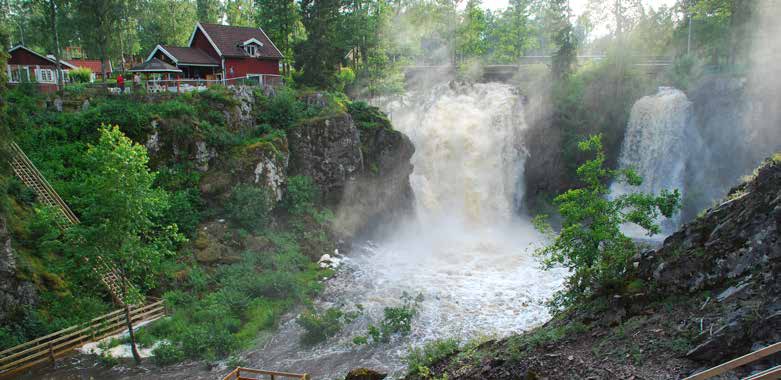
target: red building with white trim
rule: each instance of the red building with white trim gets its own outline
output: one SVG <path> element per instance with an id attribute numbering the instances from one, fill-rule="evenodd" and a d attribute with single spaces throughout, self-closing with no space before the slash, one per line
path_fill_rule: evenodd
<path id="1" fill-rule="evenodd" d="M 280 79 L 279 62 L 283 55 L 261 28 L 239 27 L 215 24 L 205 24 L 197 23 L 186 48 L 167 45 L 157 45 L 149 55 L 147 61 L 156 58 L 173 65 L 182 70 L 184 77 L 192 79 L 219 80 L 230 84 L 237 79 L 256 78 L 262 83 L 276 82 Z"/>
<path id="2" fill-rule="evenodd" d="M 10 84 L 15 84 L 27 82 L 35 83 L 43 92 L 52 92 L 57 91 L 59 75 L 64 75 L 67 80 L 67 71 L 76 67 L 64 61 L 60 61 L 62 73 L 57 74 L 56 62 L 53 57 L 42 55 L 22 45 L 18 45 L 7 51 L 10 55 L 7 65 L 7 71 L 8 79 Z"/>

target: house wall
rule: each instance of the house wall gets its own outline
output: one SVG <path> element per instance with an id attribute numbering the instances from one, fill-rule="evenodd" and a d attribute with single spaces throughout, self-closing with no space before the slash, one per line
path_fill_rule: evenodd
<path id="1" fill-rule="evenodd" d="M 21 65 L 32 65 L 30 66 L 38 65 L 42 67 L 53 68 L 55 67 L 52 62 L 42 58 L 23 49 L 17 49 L 11 53 L 11 55 L 8 61 L 8 64 Z"/>
<path id="2" fill-rule="evenodd" d="M 249 74 L 262 74 L 279 75 L 279 60 L 273 59 L 241 58 L 225 58 L 225 67 L 227 79 L 243 77 Z M 234 72 L 230 72 L 232 68 Z"/>
<path id="3" fill-rule="evenodd" d="M 190 47 L 194 47 L 202 49 L 206 53 L 211 56 L 219 62 L 221 59 L 220 55 L 218 54 L 201 30 L 197 29 L 195 32 L 195 35 L 191 44 Z"/>

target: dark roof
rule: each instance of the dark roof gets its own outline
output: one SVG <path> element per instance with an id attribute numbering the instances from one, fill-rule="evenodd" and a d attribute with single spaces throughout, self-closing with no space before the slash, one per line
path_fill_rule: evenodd
<path id="1" fill-rule="evenodd" d="M 220 63 L 201 49 L 192 47 L 181 47 L 166 45 L 161 45 L 163 49 L 173 55 L 177 61 L 177 64 L 184 65 L 190 64 L 219 66 Z"/>
<path id="2" fill-rule="evenodd" d="M 240 45 L 246 41 L 254 38 L 264 44 L 259 50 L 260 57 L 267 58 L 282 58 L 282 55 L 262 29 L 251 27 L 242 27 L 213 24 L 201 24 L 208 36 L 221 52 L 223 56 L 236 57 L 246 57 L 247 54 Z"/>
<path id="3" fill-rule="evenodd" d="M 181 73 L 182 71 L 174 66 L 167 63 L 157 58 L 153 58 L 145 62 L 130 69 L 129 72 L 170 72 Z"/>

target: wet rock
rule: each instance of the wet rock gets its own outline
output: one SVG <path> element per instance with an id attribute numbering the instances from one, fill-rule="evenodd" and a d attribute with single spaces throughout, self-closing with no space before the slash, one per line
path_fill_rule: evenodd
<path id="1" fill-rule="evenodd" d="M 399 221 L 411 212 L 414 197 L 409 180 L 413 167 L 410 161 L 415 150 L 413 145 L 407 136 L 393 129 L 388 120 L 376 109 L 372 109 L 368 112 L 375 112 L 372 122 L 378 126 L 371 128 L 359 128 L 359 134 L 363 159 L 363 166 L 359 175 L 353 180 L 347 182 L 336 215 L 334 229 L 338 235 L 348 238 L 360 233 L 369 234 L 378 226 L 387 226 Z"/>
<path id="2" fill-rule="evenodd" d="M 18 308 L 37 304 L 38 298 L 35 286 L 30 282 L 17 279 L 17 273 L 16 254 L 13 248 L 11 238 L 7 230 L 5 217 L 0 216 L 0 325 Z"/>
<path id="3" fill-rule="evenodd" d="M 388 374 L 383 374 L 373 370 L 365 368 L 352 369 L 346 376 L 344 380 L 381 380 L 386 378 Z"/>
<path id="4" fill-rule="evenodd" d="M 354 180 L 363 168 L 363 158 L 360 147 L 361 143 L 358 131 L 349 114 L 341 114 L 330 117 L 318 118 L 305 122 L 293 129 L 289 135 L 290 159 L 291 172 L 295 175 L 303 175 L 311 177 L 329 203 L 338 204 L 341 198 L 342 193 L 348 181 Z"/>

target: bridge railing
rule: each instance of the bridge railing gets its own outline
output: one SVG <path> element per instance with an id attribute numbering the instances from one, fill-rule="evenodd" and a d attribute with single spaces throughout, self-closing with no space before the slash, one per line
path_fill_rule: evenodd
<path id="1" fill-rule="evenodd" d="M 683 380 L 705 380 L 722 374 L 739 367 L 758 361 L 763 358 L 781 351 L 781 342 L 776 343 L 768 346 L 745 355 L 704 371 L 698 373 Z M 748 377 L 744 380 L 781 379 L 781 366 L 776 366 L 767 370 Z"/>
<path id="2" fill-rule="evenodd" d="M 284 372 L 274 371 L 270 371 L 255 369 L 240 367 L 238 367 L 225 376 L 222 380 L 256 380 L 268 378 L 271 380 L 276 380 L 282 378 L 307 380 L 311 379 L 308 374 L 301 374 Z"/>
<path id="3" fill-rule="evenodd" d="M 59 358 L 63 357 L 87 343 L 100 340 L 121 333 L 127 329 L 127 322 L 124 308 L 120 309 L 93 319 L 26 342 L 0 352 L 0 379 L 45 362 L 54 362 Z M 130 307 L 130 318 L 133 325 L 158 319 L 165 315 L 165 308 L 162 300 L 157 300 L 146 305 Z"/>

